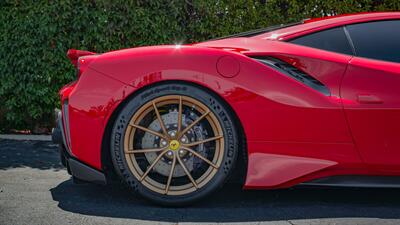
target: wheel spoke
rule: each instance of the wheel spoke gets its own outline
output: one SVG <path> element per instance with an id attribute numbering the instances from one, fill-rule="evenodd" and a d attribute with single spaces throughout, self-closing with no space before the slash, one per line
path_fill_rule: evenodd
<path id="1" fill-rule="evenodd" d="M 180 158 L 178 154 L 177 156 L 176 156 L 179 163 L 182 167 L 184 171 L 192 183 L 197 190 L 198 186 L 194 179 L 193 178 L 190 173 L 187 169 L 184 163 Z"/>
<path id="2" fill-rule="evenodd" d="M 185 128 L 179 135 L 178 139 L 180 138 L 189 130 L 196 124 L 199 122 L 211 112 L 208 110 L 197 119 Z"/>
<path id="3" fill-rule="evenodd" d="M 170 188 L 170 184 L 172 179 L 175 168 L 176 162 L 176 157 L 177 157 L 175 153 L 174 152 L 173 159 L 170 172 L 167 182 L 165 192 L 165 194 L 168 194 L 169 188 Z"/>
<path id="4" fill-rule="evenodd" d="M 127 154 L 143 153 L 156 152 L 158 152 L 166 149 L 168 147 L 163 147 L 165 148 L 157 148 L 141 149 L 130 149 L 124 152 Z"/>
<path id="5" fill-rule="evenodd" d="M 144 181 L 143 180 L 153 168 L 156 164 L 168 150 L 168 148 L 166 148 L 163 152 L 159 154 L 155 160 L 154 160 L 150 166 L 142 176 L 141 175 L 140 181 Z"/>
<path id="6" fill-rule="evenodd" d="M 128 125 L 135 127 L 136 128 L 152 134 L 168 140 L 168 138 L 164 135 L 160 133 L 149 129 L 139 125 L 133 124 L 132 123 Z"/>
<path id="7" fill-rule="evenodd" d="M 219 167 L 206 158 L 201 155 L 192 149 L 187 147 L 182 146 L 182 148 L 190 152 L 207 163 L 211 166 L 216 169 L 220 168 Z"/>
<path id="8" fill-rule="evenodd" d="M 158 120 L 163 132 L 165 136 L 168 136 L 168 133 L 165 127 L 165 125 L 161 117 L 155 102 L 154 100 L 152 103 Z"/>
<path id="9" fill-rule="evenodd" d="M 224 146 L 225 136 L 219 116 L 212 111 L 211 106 L 193 97 L 177 94 L 169 94 L 162 95 L 144 103 L 130 118 L 125 120 L 128 127 L 124 131 L 124 147 L 122 151 L 122 156 L 127 161 L 125 170 L 129 170 L 138 182 L 147 190 L 157 193 L 161 196 L 183 196 L 194 193 L 210 183 L 222 166 L 226 146 Z M 189 165 L 191 161 L 186 159 L 187 157 L 205 167 L 201 170 L 192 169 Z M 201 152 L 198 148 L 203 147 L 212 147 L 205 153 Z M 208 135 L 201 135 L 197 132 Z"/>
<path id="10" fill-rule="evenodd" d="M 194 146 L 208 142 L 221 139 L 222 138 L 224 137 L 221 135 L 219 136 L 218 136 L 202 140 L 186 144 L 182 143 L 183 146 L 188 147 Z"/>
<path id="11" fill-rule="evenodd" d="M 177 124 L 178 122 L 177 127 L 178 125 L 177 131 L 180 136 L 181 127 L 182 123 L 182 106 L 183 108 L 182 103 L 182 96 L 179 96 L 179 106 L 178 115 Z"/>

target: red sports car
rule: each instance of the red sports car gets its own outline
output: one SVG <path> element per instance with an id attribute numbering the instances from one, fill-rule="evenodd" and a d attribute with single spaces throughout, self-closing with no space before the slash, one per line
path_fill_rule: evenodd
<path id="1" fill-rule="evenodd" d="M 299 23 L 270 27 L 195 44 L 141 47 L 99 54 L 71 49 L 68 56 L 77 69 L 77 79 L 60 90 L 62 108 L 58 113 L 58 127 L 53 130 L 53 141 L 60 143 L 62 160 L 75 181 L 89 181 L 104 184 L 116 179 L 121 180 L 137 193 L 157 203 L 168 205 L 182 205 L 204 198 L 221 187 L 231 177 L 242 177 L 245 189 L 262 189 L 285 188 L 297 185 L 319 185 L 372 187 L 400 187 L 400 11 L 356 14 L 305 20 Z"/>

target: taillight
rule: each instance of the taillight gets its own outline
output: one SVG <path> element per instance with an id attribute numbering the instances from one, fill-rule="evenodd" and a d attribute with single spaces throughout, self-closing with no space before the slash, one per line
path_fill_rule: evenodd
<path id="1" fill-rule="evenodd" d="M 79 78 L 83 72 L 87 69 L 88 65 L 97 57 L 96 53 L 88 51 L 78 50 L 74 49 L 70 49 L 67 53 L 67 57 L 69 58 L 71 62 L 77 70 L 77 76 L 78 80 Z"/>
<path id="2" fill-rule="evenodd" d="M 90 56 L 83 56 L 78 58 L 77 63 L 77 68 L 76 66 L 77 72 L 77 78 L 79 79 L 82 74 L 87 68 L 92 61 L 97 57 L 97 55 L 94 55 Z"/>

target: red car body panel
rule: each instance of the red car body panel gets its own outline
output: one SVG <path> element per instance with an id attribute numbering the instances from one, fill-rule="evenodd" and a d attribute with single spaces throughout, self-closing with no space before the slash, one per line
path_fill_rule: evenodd
<path id="1" fill-rule="evenodd" d="M 74 157 L 99 170 L 103 170 L 101 151 L 103 140 L 108 138 L 105 133 L 108 124 L 112 123 L 112 117 L 122 102 L 144 87 L 167 80 L 192 82 L 209 89 L 217 94 L 229 104 L 241 122 L 247 141 L 248 164 L 245 188 L 283 188 L 321 177 L 346 174 L 357 175 L 400 175 L 400 145 L 398 127 L 400 127 L 400 95 L 399 91 L 400 83 L 399 64 L 364 59 L 268 39 L 274 34 L 274 39 L 285 40 L 304 33 L 335 26 L 363 21 L 400 18 L 400 13 L 374 13 L 340 17 L 312 22 L 249 38 L 233 38 L 206 42 L 184 46 L 161 46 L 145 47 L 116 51 L 90 57 L 90 61 L 77 82 L 59 91 L 63 101 L 68 100 L 70 148 Z M 248 56 L 273 56 L 291 64 L 314 77 L 329 88 L 331 95 L 327 96 L 256 61 Z M 379 151 L 387 151 L 389 154 L 380 154 Z"/>
<path id="2" fill-rule="evenodd" d="M 362 156 L 363 160 L 367 163 L 381 168 L 386 167 L 397 170 L 400 169 L 400 160 L 399 156 L 400 144 L 400 88 L 400 64 L 354 57 L 350 62 L 343 81 L 341 90 L 343 98 L 350 101 L 344 105 L 345 110 L 353 136 Z"/>

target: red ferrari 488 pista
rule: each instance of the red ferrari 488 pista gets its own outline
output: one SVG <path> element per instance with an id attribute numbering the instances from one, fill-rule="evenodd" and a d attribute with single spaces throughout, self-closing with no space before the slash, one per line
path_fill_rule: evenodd
<path id="1" fill-rule="evenodd" d="M 245 189 L 261 189 L 284 188 L 296 185 L 320 185 L 370 187 L 400 187 L 400 12 L 383 12 L 346 15 L 307 20 L 294 24 L 271 27 L 195 44 L 183 45 L 141 47 L 99 54 L 71 49 L 68 56 L 77 69 L 77 79 L 60 90 L 62 107 L 58 114 L 58 127 L 53 130 L 53 140 L 60 144 L 62 161 L 76 181 L 87 181 L 105 184 L 116 179 L 124 181 L 132 190 L 153 201 L 168 205 L 182 205 L 203 198 L 219 188 L 231 177 L 242 177 Z"/>

